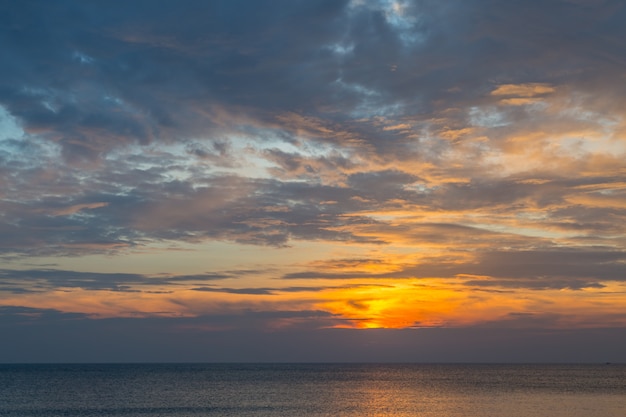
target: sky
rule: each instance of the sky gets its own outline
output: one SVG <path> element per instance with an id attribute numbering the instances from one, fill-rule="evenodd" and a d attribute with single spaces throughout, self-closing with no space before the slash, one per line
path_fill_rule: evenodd
<path id="1" fill-rule="evenodd" d="M 0 334 L 0 362 L 376 361 L 439 362 L 626 362 L 626 24 L 626 4 L 620 0 L 238 0 L 20 1 L 0 0 Z"/>

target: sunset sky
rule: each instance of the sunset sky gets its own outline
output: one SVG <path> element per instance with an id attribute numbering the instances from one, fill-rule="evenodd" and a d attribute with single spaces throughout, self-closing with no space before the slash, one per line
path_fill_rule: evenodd
<path id="1" fill-rule="evenodd" d="M 620 0 L 240 0 L 0 1 L 0 335 L 1 361 L 626 361 L 626 3 Z"/>

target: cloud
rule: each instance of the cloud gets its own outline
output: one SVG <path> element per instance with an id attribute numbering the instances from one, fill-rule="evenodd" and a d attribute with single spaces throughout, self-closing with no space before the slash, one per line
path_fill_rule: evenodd
<path id="1" fill-rule="evenodd" d="M 588 308 L 583 293 L 604 306 L 622 302 L 617 295 L 625 275 L 626 215 L 624 40 L 626 8 L 620 1 L 535 1 L 453 0 L 445 2 L 333 1 L 188 1 L 184 6 L 161 0 L 118 3 L 37 0 L 0 6 L 0 219 L 0 258 L 9 265 L 0 271 L 0 303 L 24 307 L 37 305 L 57 311 L 88 312 L 97 308 L 109 315 L 154 314 L 199 316 L 225 309 L 208 327 L 237 320 L 227 315 L 239 308 L 252 313 L 287 312 L 284 321 L 295 320 L 299 307 L 319 325 L 435 325 L 457 321 L 436 309 L 404 308 L 397 293 L 403 289 L 418 306 L 425 302 L 411 285 L 441 285 L 438 301 L 472 309 L 464 325 L 490 314 L 505 322 L 562 322 L 571 312 L 561 304 L 551 309 L 544 298 L 559 291 L 578 294 L 580 309 L 594 324 L 601 321 Z M 157 274 L 140 256 L 154 249 L 177 260 Z M 214 258 L 184 263 L 173 247 L 193 248 Z M 122 260 L 133 272 L 111 273 L 111 258 Z M 488 297 L 492 310 L 485 312 L 475 298 Z M 389 307 L 371 289 L 375 287 L 389 296 Z M 77 297 L 70 303 L 58 289 L 69 289 Z M 110 306 L 92 293 L 114 295 Z M 58 270 L 32 267 L 56 261 Z M 146 302 L 133 308 L 133 294 Z M 537 303 L 518 306 L 516 297 Z"/>
<path id="2" fill-rule="evenodd" d="M 603 288 L 601 282 L 612 281 L 623 281 L 625 276 L 624 263 L 626 256 L 624 252 L 598 248 L 594 250 L 565 250 L 556 248 L 540 250 L 525 250 L 505 251 L 486 248 L 468 253 L 460 251 L 455 258 L 450 252 L 445 256 L 425 258 L 418 263 L 395 263 L 372 259 L 357 262 L 343 259 L 329 260 L 316 266 L 316 269 L 285 274 L 284 279 L 377 279 L 383 281 L 389 279 L 439 278 L 474 277 L 483 277 L 479 280 L 468 279 L 467 286 L 541 289 L 546 288 L 569 289 L 592 288 Z"/>
<path id="3" fill-rule="evenodd" d="M 137 291 L 144 287 L 151 287 L 158 286 L 164 289 L 177 286 L 181 283 L 200 283 L 208 281 L 220 280 L 235 277 L 227 273 L 212 273 L 189 275 L 162 275 L 152 276 L 140 274 L 88 272 L 52 269 L 36 269 L 22 270 L 0 269 L 0 291 L 23 292 L 43 292 L 65 288 L 77 288 L 89 290 Z"/>
<path id="4" fill-rule="evenodd" d="M 4 35 L 12 65 L 6 68 L 5 106 L 31 131 L 37 131 L 60 145 L 65 156 L 96 158 L 118 146 L 206 138 L 243 128 L 224 124 L 219 108 L 235 111 L 252 124 L 285 131 L 292 135 L 331 139 L 341 121 L 344 135 L 350 131 L 352 143 L 372 143 L 378 152 L 396 153 L 398 143 L 381 134 L 392 127 L 413 126 L 418 133 L 428 126 L 434 115 L 453 108 L 485 105 L 485 96 L 476 100 L 477 94 L 487 89 L 499 94 L 515 87 L 524 97 L 533 88 L 545 89 L 568 81 L 564 68 L 580 68 L 582 80 L 600 80 L 617 69 L 611 58 L 618 55 L 611 39 L 618 38 L 621 8 L 607 2 L 592 7 L 555 2 L 526 5 L 522 11 L 531 25 L 519 26 L 519 4 L 494 6 L 485 0 L 425 7 L 408 4 L 397 10 L 378 3 L 367 6 L 338 2 L 309 5 L 297 1 L 271 7 L 245 4 L 245 10 L 262 18 L 253 21 L 236 11 L 236 4 L 218 3 L 210 5 L 195 2 L 183 11 L 162 2 L 154 2 L 146 9 L 136 5 L 108 7 L 105 14 L 99 12 L 101 4 L 79 5 L 62 4 L 52 10 L 45 5 L 12 7 L 6 18 L 16 23 Z M 346 128 L 349 114 L 367 116 L 404 116 L 413 122 L 390 123 L 379 132 Z M 605 55 L 593 68 L 581 64 L 599 49 L 582 38 L 582 28 L 601 28 L 604 35 L 597 42 Z M 528 73 L 520 83 L 491 81 L 521 65 Z M 58 64 L 38 75 L 27 64 L 44 58 Z M 48 37 L 49 26 L 37 25 L 38 19 L 65 28 Z M 18 52 L 12 40 L 20 36 L 26 39 Z M 408 33 L 419 34 L 420 42 L 407 42 Z M 83 18 L 68 25 L 70 11 Z M 141 9 L 143 25 L 131 25 Z M 178 16 L 182 26 L 163 16 Z M 575 33 L 572 40 L 554 34 Z M 576 87 L 591 91 L 583 81 Z M 448 122 L 462 122 L 461 114 Z M 552 34 L 538 41 L 548 30 Z"/>
<path id="5" fill-rule="evenodd" d="M 32 361 L 43 363 L 93 362 L 197 362 L 370 362 L 374 361 L 435 363 L 450 362 L 480 362 L 561 363 L 609 361 L 617 363 L 623 358 L 624 333 L 622 328 L 543 330 L 515 327 L 511 328 L 486 326 L 450 329 L 441 328 L 392 330 L 388 329 L 357 330 L 347 329 L 312 330 L 304 327 L 298 331 L 281 329 L 263 333 L 253 327 L 249 332 L 223 328 L 225 316 L 216 321 L 212 317 L 142 319 L 136 318 L 92 320 L 52 310 L 4 307 L 0 311 L 0 326 L 6 337 L 0 347 L 0 353 L 7 363 L 21 363 Z M 296 314 L 284 312 L 272 315 L 298 320 L 315 319 L 324 320 L 325 314 L 311 311 Z M 262 315 L 242 315 L 232 319 L 255 326 Z M 44 351 L 35 348 L 41 345 L 47 346 Z"/>
<path id="6" fill-rule="evenodd" d="M 53 213 L 54 215 L 61 216 L 76 214 L 78 212 L 85 209 L 96 209 L 101 207 L 105 207 L 108 203 L 102 202 L 96 202 L 94 203 L 80 204 L 65 208 L 60 209 Z"/>
<path id="7" fill-rule="evenodd" d="M 500 85 L 490 93 L 493 96 L 502 96 L 525 97 L 525 98 L 534 97 L 551 93 L 555 91 L 554 87 L 546 84 L 538 83 L 528 83 L 524 84 L 506 84 Z"/>

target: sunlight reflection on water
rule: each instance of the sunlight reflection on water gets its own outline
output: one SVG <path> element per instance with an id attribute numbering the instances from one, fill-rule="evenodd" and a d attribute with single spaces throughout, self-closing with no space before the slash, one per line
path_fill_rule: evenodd
<path id="1" fill-rule="evenodd" d="M 0 415 L 8 417 L 21 416 L 164 416 L 177 417 L 200 416 L 345 416 L 503 417 L 541 416 L 560 417 L 623 417 L 626 413 L 626 366 L 558 365 L 415 365 L 329 364 L 221 364 L 147 365 L 0 365 Z"/>

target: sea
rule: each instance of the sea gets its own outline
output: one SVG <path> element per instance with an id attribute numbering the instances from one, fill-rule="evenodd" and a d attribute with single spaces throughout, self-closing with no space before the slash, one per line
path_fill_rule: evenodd
<path id="1" fill-rule="evenodd" d="M 304 417 L 309 416 L 342 416 L 397 417 L 404 416 L 444 417 L 626 417 L 626 364 L 574 365 L 506 364 L 5 364 L 0 366 L 0 417 L 115 416 L 119 417 L 274 416 Z"/>

